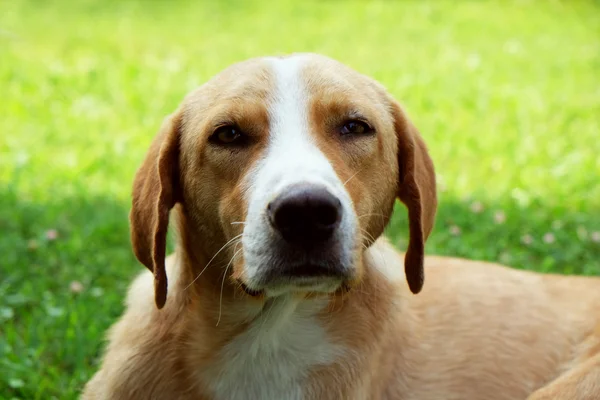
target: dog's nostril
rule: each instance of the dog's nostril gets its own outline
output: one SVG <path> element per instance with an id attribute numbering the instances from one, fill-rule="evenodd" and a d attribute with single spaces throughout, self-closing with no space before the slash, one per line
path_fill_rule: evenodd
<path id="1" fill-rule="evenodd" d="M 298 208 L 289 204 L 285 204 L 280 207 L 277 210 L 274 214 L 274 226 L 281 230 L 285 230 L 293 228 L 300 221 L 296 221 L 298 213 Z"/>
<path id="2" fill-rule="evenodd" d="M 328 239 L 338 226 L 341 219 L 342 209 L 340 200 L 322 187 L 315 185 L 304 184 L 294 186 L 278 197 L 268 205 L 267 210 L 271 223 L 288 242 L 299 242 L 307 244 Z"/>
<path id="3" fill-rule="evenodd" d="M 314 214 L 315 222 L 323 226 L 328 226 L 333 225 L 337 223 L 339 218 L 339 211 L 340 206 L 335 204 L 324 204 L 316 206 L 314 210 Z"/>

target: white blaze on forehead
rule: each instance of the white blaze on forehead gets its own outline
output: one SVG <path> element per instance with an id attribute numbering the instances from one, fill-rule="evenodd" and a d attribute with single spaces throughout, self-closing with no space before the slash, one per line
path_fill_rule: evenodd
<path id="1" fill-rule="evenodd" d="M 282 59 L 275 58 L 271 60 L 275 79 L 275 86 L 273 103 L 270 109 L 271 123 L 271 133 L 282 130 L 276 128 L 288 128 L 295 126 L 292 132 L 305 132 L 308 128 L 308 103 L 307 94 L 302 80 L 301 73 L 304 62 L 303 58 L 299 56 Z"/>
<path id="2" fill-rule="evenodd" d="M 337 177 L 334 170 L 326 156 L 321 152 L 313 138 L 309 121 L 309 105 L 310 97 L 304 81 L 302 72 L 307 63 L 307 56 L 297 55 L 287 58 L 270 58 L 275 82 L 273 97 L 269 106 L 270 124 L 270 132 L 268 149 L 264 159 L 264 174 L 260 179 L 268 180 L 273 193 L 294 182 L 306 182 L 323 184 L 334 193 Z"/>

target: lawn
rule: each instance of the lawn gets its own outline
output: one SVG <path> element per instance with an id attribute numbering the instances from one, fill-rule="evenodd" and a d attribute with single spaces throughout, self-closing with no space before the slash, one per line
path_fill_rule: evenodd
<path id="1" fill-rule="evenodd" d="M 163 1 L 13 1 L 0 3 L 0 399 L 73 399 L 96 368 L 105 330 L 121 314 L 123 297 L 130 278 L 143 269 L 130 251 L 127 218 L 132 177 L 163 117 L 174 109 L 184 94 L 232 62 L 259 55 L 311 50 L 330 55 L 381 81 L 404 104 L 429 145 L 439 175 L 440 203 L 437 225 L 428 244 L 428 252 L 497 261 L 519 268 L 565 273 L 600 275 L 600 3 L 591 1 L 340 1 Z M 406 242 L 405 212 L 400 206 L 387 232 L 402 249 Z"/>

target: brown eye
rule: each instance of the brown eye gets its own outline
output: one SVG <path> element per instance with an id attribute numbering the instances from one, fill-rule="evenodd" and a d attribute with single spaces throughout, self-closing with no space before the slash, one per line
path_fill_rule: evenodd
<path id="1" fill-rule="evenodd" d="M 341 129 L 341 135 L 359 135 L 363 134 L 372 133 L 373 130 L 366 122 L 358 120 L 352 120 L 345 122 Z"/>
<path id="2" fill-rule="evenodd" d="M 213 143 L 226 145 L 240 142 L 244 137 L 241 131 L 237 126 L 231 125 L 223 126 L 216 129 L 214 133 L 211 135 L 210 139 Z"/>

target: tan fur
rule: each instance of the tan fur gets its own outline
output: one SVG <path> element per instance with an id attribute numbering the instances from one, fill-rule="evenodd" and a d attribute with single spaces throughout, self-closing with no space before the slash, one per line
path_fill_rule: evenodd
<path id="1" fill-rule="evenodd" d="M 306 399 L 400 399 L 404 400 L 465 399 L 505 400 L 522 399 L 600 399 L 600 279 L 537 274 L 494 264 L 447 257 L 426 256 L 422 273 L 423 245 L 433 226 L 437 201 L 433 165 L 421 136 L 400 107 L 379 84 L 331 60 L 313 54 L 303 72 L 310 97 L 310 132 L 351 195 L 361 226 L 362 247 L 355 259 L 360 272 L 347 290 L 328 296 L 327 305 L 317 316 L 330 341 L 347 349 L 337 362 L 309 370 L 304 389 Z M 132 242 L 137 257 L 149 270 L 140 275 L 130 288 L 124 316 L 111 328 L 101 368 L 85 387 L 82 399 L 213 399 L 207 378 L 221 366 L 220 351 L 245 330 L 266 302 L 262 296 L 250 296 L 239 288 L 244 281 L 244 262 L 234 238 L 241 233 L 247 210 L 244 198 L 251 172 L 269 140 L 267 103 L 272 89 L 271 70 L 264 59 L 255 59 L 232 66 L 186 98 L 179 109 L 163 125 L 135 179 L 131 218 Z M 357 149 L 328 134 L 356 106 L 377 125 L 378 139 Z M 220 122 L 235 122 L 251 135 L 254 144 L 248 151 L 226 155 L 207 146 L 207 138 Z M 396 196 L 408 207 L 410 242 L 407 255 L 398 253 L 381 235 L 390 217 Z M 163 262 L 168 214 L 172 207 L 179 236 L 177 251 Z"/>

